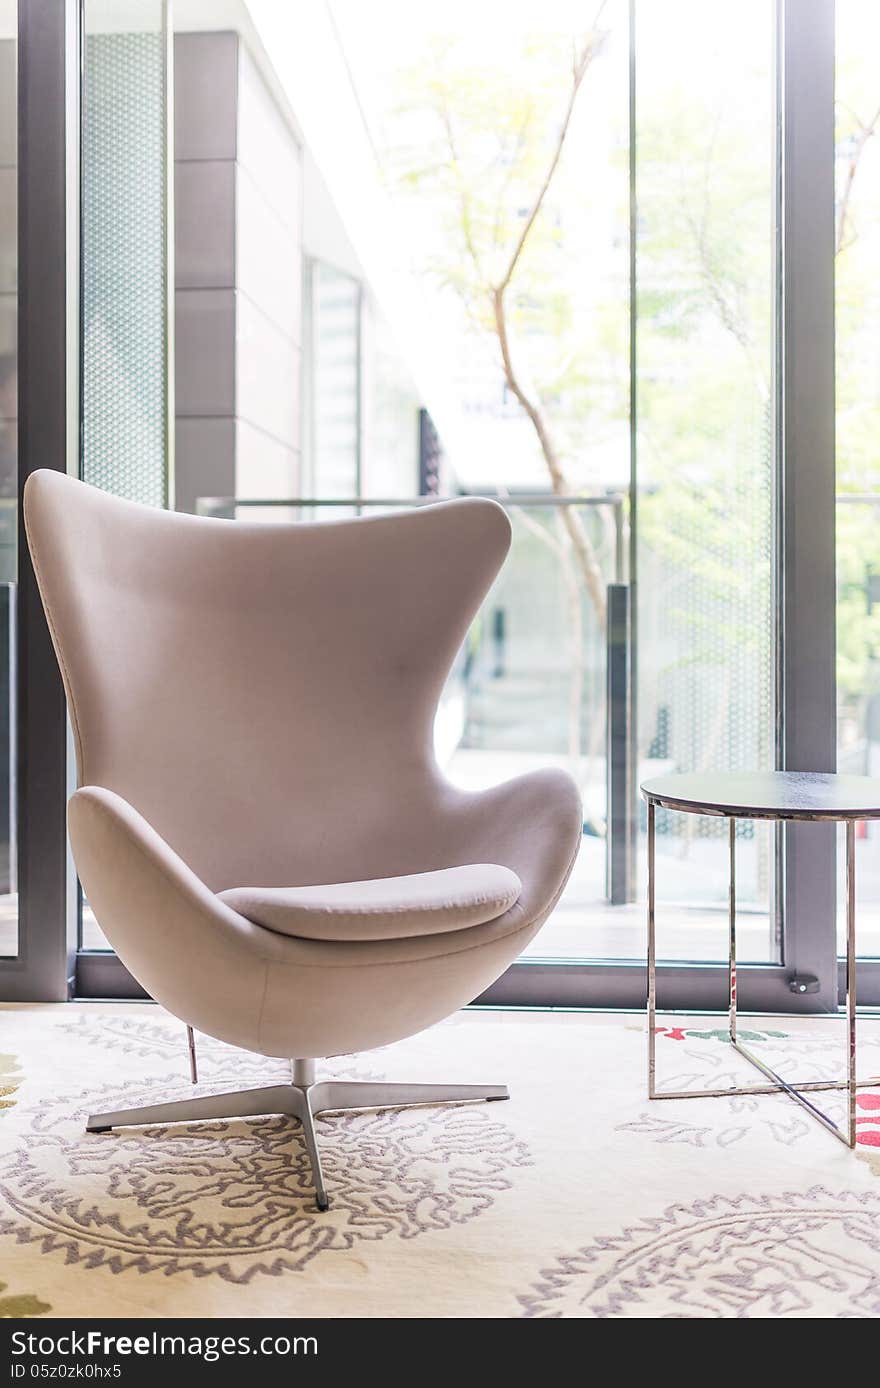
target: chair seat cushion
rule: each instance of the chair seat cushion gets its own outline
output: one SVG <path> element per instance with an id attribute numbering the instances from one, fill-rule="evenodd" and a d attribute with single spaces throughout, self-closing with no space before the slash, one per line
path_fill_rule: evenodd
<path id="1" fill-rule="evenodd" d="M 493 864 L 470 864 L 425 873 L 352 882 L 284 888 L 238 887 L 219 892 L 219 899 L 246 918 L 267 929 L 293 937 L 333 941 L 386 940 L 450 932 L 492 921 L 510 908 L 521 894 L 521 880 L 508 868 Z"/>

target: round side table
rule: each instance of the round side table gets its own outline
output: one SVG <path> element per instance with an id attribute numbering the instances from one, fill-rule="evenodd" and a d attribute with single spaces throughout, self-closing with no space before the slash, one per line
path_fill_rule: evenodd
<path id="1" fill-rule="evenodd" d="M 647 802 L 648 876 L 648 1090 L 650 1099 L 717 1097 L 740 1093 L 759 1094 L 785 1092 L 851 1149 L 856 1145 L 856 1088 L 880 1085 L 880 1078 L 856 1080 L 855 822 L 880 818 L 880 782 L 867 777 L 805 772 L 768 772 L 764 773 L 678 774 L 652 778 L 642 783 L 641 791 Z M 794 820 L 844 822 L 846 826 L 846 976 L 847 1080 L 790 1083 L 737 1040 L 737 1006 L 735 832 L 737 819 L 757 819 L 781 822 Z M 764 1075 L 770 1084 L 718 1089 L 656 1092 L 655 816 L 657 807 L 685 813 L 726 818 L 729 822 L 729 1043 Z M 848 1093 L 848 1122 L 845 1130 L 806 1097 L 806 1091 L 845 1089 Z"/>

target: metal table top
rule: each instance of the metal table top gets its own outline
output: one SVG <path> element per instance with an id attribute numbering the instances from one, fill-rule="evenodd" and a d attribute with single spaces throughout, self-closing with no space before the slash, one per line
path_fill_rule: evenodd
<path id="1" fill-rule="evenodd" d="M 864 776 L 809 772 L 776 772 L 671 774 L 647 779 L 641 785 L 641 792 L 648 801 L 665 808 L 698 814 L 752 819 L 834 821 L 880 819 L 880 780 Z"/>

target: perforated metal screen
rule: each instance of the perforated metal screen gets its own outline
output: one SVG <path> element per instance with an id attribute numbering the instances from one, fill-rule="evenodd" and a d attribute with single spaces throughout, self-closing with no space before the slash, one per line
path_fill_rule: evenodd
<path id="1" fill-rule="evenodd" d="M 164 506 L 167 498 L 168 331 L 166 281 L 167 238 L 164 39 L 162 32 L 90 33 L 86 28 L 83 103 L 83 303 L 83 440 L 82 473 L 85 480 L 111 492 L 149 505 Z M 161 7 L 153 0 L 144 6 L 144 24 L 161 18 Z"/>

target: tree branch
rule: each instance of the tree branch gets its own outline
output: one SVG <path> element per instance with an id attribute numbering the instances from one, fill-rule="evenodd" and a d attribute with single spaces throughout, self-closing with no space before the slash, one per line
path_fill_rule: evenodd
<path id="1" fill-rule="evenodd" d="M 597 28 L 607 0 L 601 0 L 588 38 L 579 56 L 573 60 L 571 87 L 551 158 L 501 279 L 490 290 L 495 329 L 499 344 L 505 381 L 532 424 L 547 467 L 554 495 L 565 495 L 571 489 L 541 401 L 530 396 L 520 380 L 513 361 L 507 319 L 506 294 L 558 168 L 579 92 L 585 75 L 602 42 Z M 605 583 L 595 549 L 575 509 L 567 506 L 562 510 L 562 522 L 571 542 L 580 572 L 601 629 L 606 624 L 606 598 Z"/>
<path id="2" fill-rule="evenodd" d="M 719 109 L 706 149 L 702 179 L 702 201 L 699 219 L 685 211 L 685 220 L 694 239 L 700 263 L 700 270 L 721 325 L 732 335 L 743 351 L 752 372 L 762 400 L 767 401 L 770 393 L 769 383 L 759 361 L 747 322 L 727 295 L 713 264 L 709 246 L 709 228 L 711 205 L 711 179 L 721 118 Z M 686 200 L 683 196 L 682 204 L 686 209 Z"/>
<path id="3" fill-rule="evenodd" d="M 880 118 L 880 106 L 866 126 L 856 117 L 859 129 L 855 147 L 847 169 L 847 174 L 838 210 L 835 245 L 835 255 L 839 254 L 845 247 L 845 239 L 846 225 L 853 188 L 861 159 L 867 142 L 875 132 Z"/>
<path id="4" fill-rule="evenodd" d="M 504 288 L 496 287 L 492 292 L 495 327 L 501 353 L 503 372 L 508 387 L 527 415 L 535 431 L 548 471 L 553 492 L 557 495 L 569 494 L 569 486 L 559 454 L 551 435 L 550 428 L 541 404 L 530 397 L 521 384 L 513 363 L 507 325 Z M 563 523 L 572 543 L 581 573 L 600 626 L 604 630 L 606 619 L 606 594 L 604 580 L 595 550 L 583 527 L 580 517 L 572 507 L 566 506 L 563 510 Z"/>
<path id="5" fill-rule="evenodd" d="M 592 25 L 590 35 L 580 55 L 573 64 L 571 89 L 551 159 L 512 253 L 506 270 L 497 288 L 502 294 L 509 285 L 535 222 L 539 215 L 559 164 L 570 126 L 578 94 L 584 77 L 593 59 L 599 51 L 604 37 L 598 34 L 598 25 L 608 0 L 601 0 Z"/>
<path id="6" fill-rule="evenodd" d="M 444 103 L 438 112 L 446 135 L 451 163 L 458 187 L 461 212 L 461 225 L 466 247 L 481 282 L 484 282 L 484 274 L 479 254 L 473 238 L 470 205 L 470 200 L 465 182 L 462 177 L 455 138 L 449 111 Z"/>
<path id="7" fill-rule="evenodd" d="M 742 349 L 747 359 L 762 399 L 766 401 L 770 393 L 769 383 L 758 359 L 753 340 L 746 323 L 729 299 L 713 266 L 706 240 L 704 222 L 699 229 L 691 218 L 686 216 L 694 237 L 699 257 L 701 273 L 722 326 L 731 334 Z"/>

